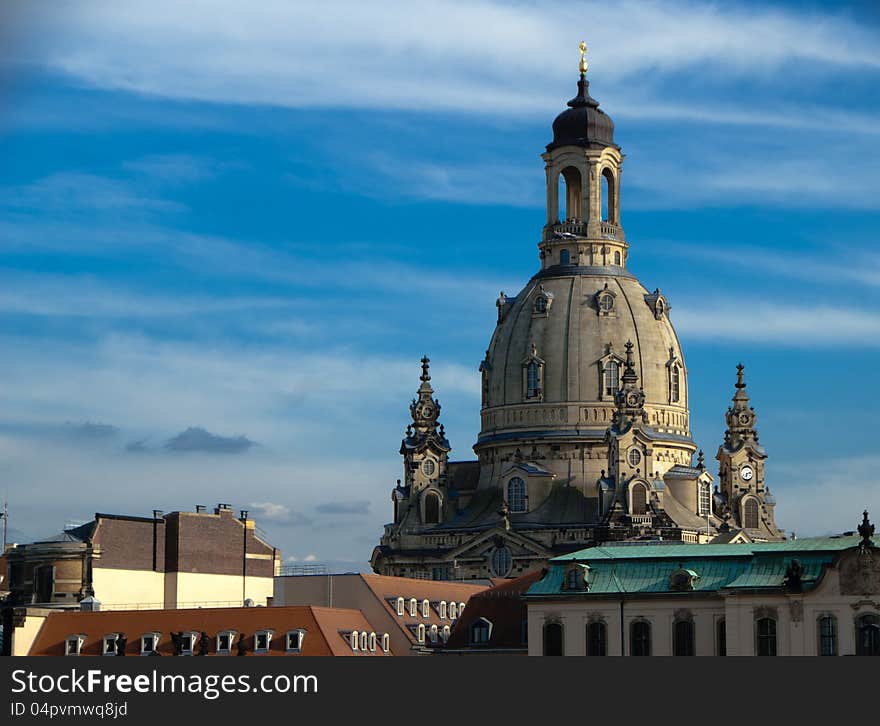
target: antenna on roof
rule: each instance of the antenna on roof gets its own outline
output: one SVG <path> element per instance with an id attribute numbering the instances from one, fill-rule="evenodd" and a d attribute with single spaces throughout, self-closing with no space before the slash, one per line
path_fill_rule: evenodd
<path id="1" fill-rule="evenodd" d="M 8 497 L 4 497 L 3 510 L 0 514 L 0 519 L 2 519 L 2 550 L 0 554 L 4 554 L 6 552 L 7 544 L 7 534 L 8 512 Z"/>

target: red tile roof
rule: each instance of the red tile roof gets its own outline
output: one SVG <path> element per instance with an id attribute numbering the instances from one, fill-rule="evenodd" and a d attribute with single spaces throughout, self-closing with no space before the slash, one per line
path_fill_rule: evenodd
<path id="1" fill-rule="evenodd" d="M 469 602 L 464 614 L 456 623 L 445 650 L 512 650 L 527 651 L 527 643 L 524 637 L 524 626 L 527 616 L 526 603 L 521 597 L 531 585 L 543 577 L 544 571 L 540 569 L 525 574 L 517 578 L 503 581 L 498 585 L 474 595 Z M 470 641 L 471 625 L 482 616 L 492 624 L 490 639 L 487 645 L 471 646 Z"/>
<path id="2" fill-rule="evenodd" d="M 382 633 L 377 633 L 377 643 L 375 652 L 353 652 L 348 638 L 350 631 L 373 633 L 374 629 L 359 610 L 300 606 L 287 607 L 221 608 L 90 612 L 60 611 L 51 613 L 42 626 L 30 650 L 30 655 L 65 655 L 65 639 L 78 633 L 84 637 L 80 655 L 98 655 L 103 654 L 103 638 L 109 634 L 124 633 L 127 639 L 126 655 L 141 655 L 141 635 L 155 632 L 160 633 L 158 651 L 160 655 L 173 655 L 171 632 L 206 632 L 210 640 L 209 655 L 216 655 L 216 635 L 224 631 L 235 631 L 235 643 L 242 632 L 248 655 L 293 655 L 286 651 L 285 635 L 287 631 L 300 629 L 305 632 L 301 655 L 385 655 L 381 649 Z M 254 654 L 255 634 L 261 630 L 272 630 L 273 634 L 268 653 Z M 232 646 L 232 654 L 237 654 L 236 645 Z"/>
<path id="3" fill-rule="evenodd" d="M 424 624 L 426 631 L 425 645 L 431 645 L 429 636 L 431 626 L 436 624 L 441 635 L 444 626 L 452 626 L 453 622 L 447 612 L 447 618 L 441 618 L 439 604 L 443 602 L 450 603 L 468 603 L 473 596 L 486 590 L 485 585 L 464 583 L 459 581 L 416 579 L 364 573 L 360 576 L 373 593 L 383 604 L 388 613 L 404 632 L 412 644 L 418 644 L 418 624 Z M 396 605 L 398 597 L 404 597 L 404 616 L 398 615 Z M 414 597 L 417 602 L 417 611 L 414 617 L 410 615 L 409 603 Z M 429 600 L 429 617 L 422 617 L 422 605 L 424 600 Z"/>

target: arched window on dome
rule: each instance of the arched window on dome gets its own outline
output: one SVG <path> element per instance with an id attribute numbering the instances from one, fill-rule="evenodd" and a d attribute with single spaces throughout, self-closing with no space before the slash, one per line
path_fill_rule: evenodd
<path id="1" fill-rule="evenodd" d="M 619 251 L 615 251 L 614 254 L 614 263 L 617 267 L 621 265 L 621 254 Z"/>
<path id="2" fill-rule="evenodd" d="M 436 492 L 430 491 L 425 494 L 424 503 L 424 524 L 438 524 L 440 521 L 440 497 Z"/>
<path id="3" fill-rule="evenodd" d="M 559 181 L 558 199 L 559 219 L 563 221 L 574 220 L 580 220 L 582 216 L 581 210 L 582 188 L 581 175 L 578 169 L 570 166 L 561 171 Z"/>
<path id="4" fill-rule="evenodd" d="M 640 483 L 633 484 L 631 491 L 631 502 L 630 513 L 633 515 L 645 515 L 647 510 L 647 491 L 644 485 Z"/>
<path id="5" fill-rule="evenodd" d="M 611 359 L 606 362 L 604 370 L 604 382 L 603 384 L 605 396 L 614 396 L 619 389 L 619 365 L 616 360 Z"/>
<path id="6" fill-rule="evenodd" d="M 748 498 L 743 506 L 743 526 L 747 529 L 757 529 L 759 525 L 759 521 L 758 504 L 756 498 Z"/>

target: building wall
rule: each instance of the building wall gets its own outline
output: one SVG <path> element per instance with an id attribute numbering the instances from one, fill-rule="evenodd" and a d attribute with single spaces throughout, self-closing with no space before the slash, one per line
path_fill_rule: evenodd
<path id="1" fill-rule="evenodd" d="M 182 608 L 204 606 L 242 605 L 245 599 L 252 599 L 256 605 L 267 605 L 267 598 L 273 595 L 273 577 L 247 577 L 244 581 L 241 575 L 232 575 L 197 573 L 170 572 L 165 575 L 165 608 Z"/>
<path id="2" fill-rule="evenodd" d="M 148 570 L 123 569 L 95 567 L 92 573 L 94 591 L 96 599 L 100 601 L 103 609 L 128 609 L 135 605 L 162 608 L 165 602 L 165 573 Z"/>
<path id="3" fill-rule="evenodd" d="M 12 630 L 11 636 L 12 640 L 11 656 L 24 656 L 28 654 L 34 641 L 38 635 L 41 628 L 49 615 L 52 611 L 48 609 L 29 608 L 22 624 Z"/>
<path id="4" fill-rule="evenodd" d="M 776 589 L 771 592 L 754 591 L 682 596 L 633 596 L 623 601 L 624 624 L 623 653 L 629 655 L 630 623 L 637 618 L 647 619 L 652 625 L 652 655 L 673 655 L 673 624 L 679 611 L 689 611 L 694 617 L 696 655 L 716 655 L 716 622 L 723 617 L 726 624 L 726 654 L 730 656 L 753 656 L 757 654 L 756 620 L 766 613 L 776 619 L 776 650 L 778 656 L 815 656 L 820 654 L 818 620 L 822 615 L 833 615 L 837 622 L 837 655 L 854 655 L 856 651 L 856 618 L 867 613 L 880 616 L 880 571 L 869 592 L 850 593 L 846 586 L 842 586 L 840 567 L 827 568 L 817 588 L 800 593 Z M 529 655 L 543 655 L 543 628 L 546 622 L 562 622 L 564 629 L 564 655 L 586 655 L 586 624 L 595 617 L 605 619 L 608 635 L 608 655 L 620 655 L 620 598 L 585 598 L 555 601 L 533 601 L 528 603 Z M 855 554 L 846 554 L 843 561 Z"/>

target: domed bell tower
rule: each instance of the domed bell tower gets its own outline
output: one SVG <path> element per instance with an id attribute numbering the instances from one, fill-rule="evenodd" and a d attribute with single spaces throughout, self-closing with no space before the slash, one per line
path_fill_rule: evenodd
<path id="1" fill-rule="evenodd" d="M 628 247 L 620 220 L 620 178 L 623 156 L 613 138 L 614 125 L 610 117 L 599 108 L 599 103 L 590 96 L 587 77 L 586 44 L 582 41 L 577 95 L 567 103 L 569 108 L 558 116 L 553 124 L 553 139 L 542 156 L 545 162 L 547 201 L 547 218 L 539 248 L 543 270 L 554 266 L 607 267 L 625 267 Z"/>

